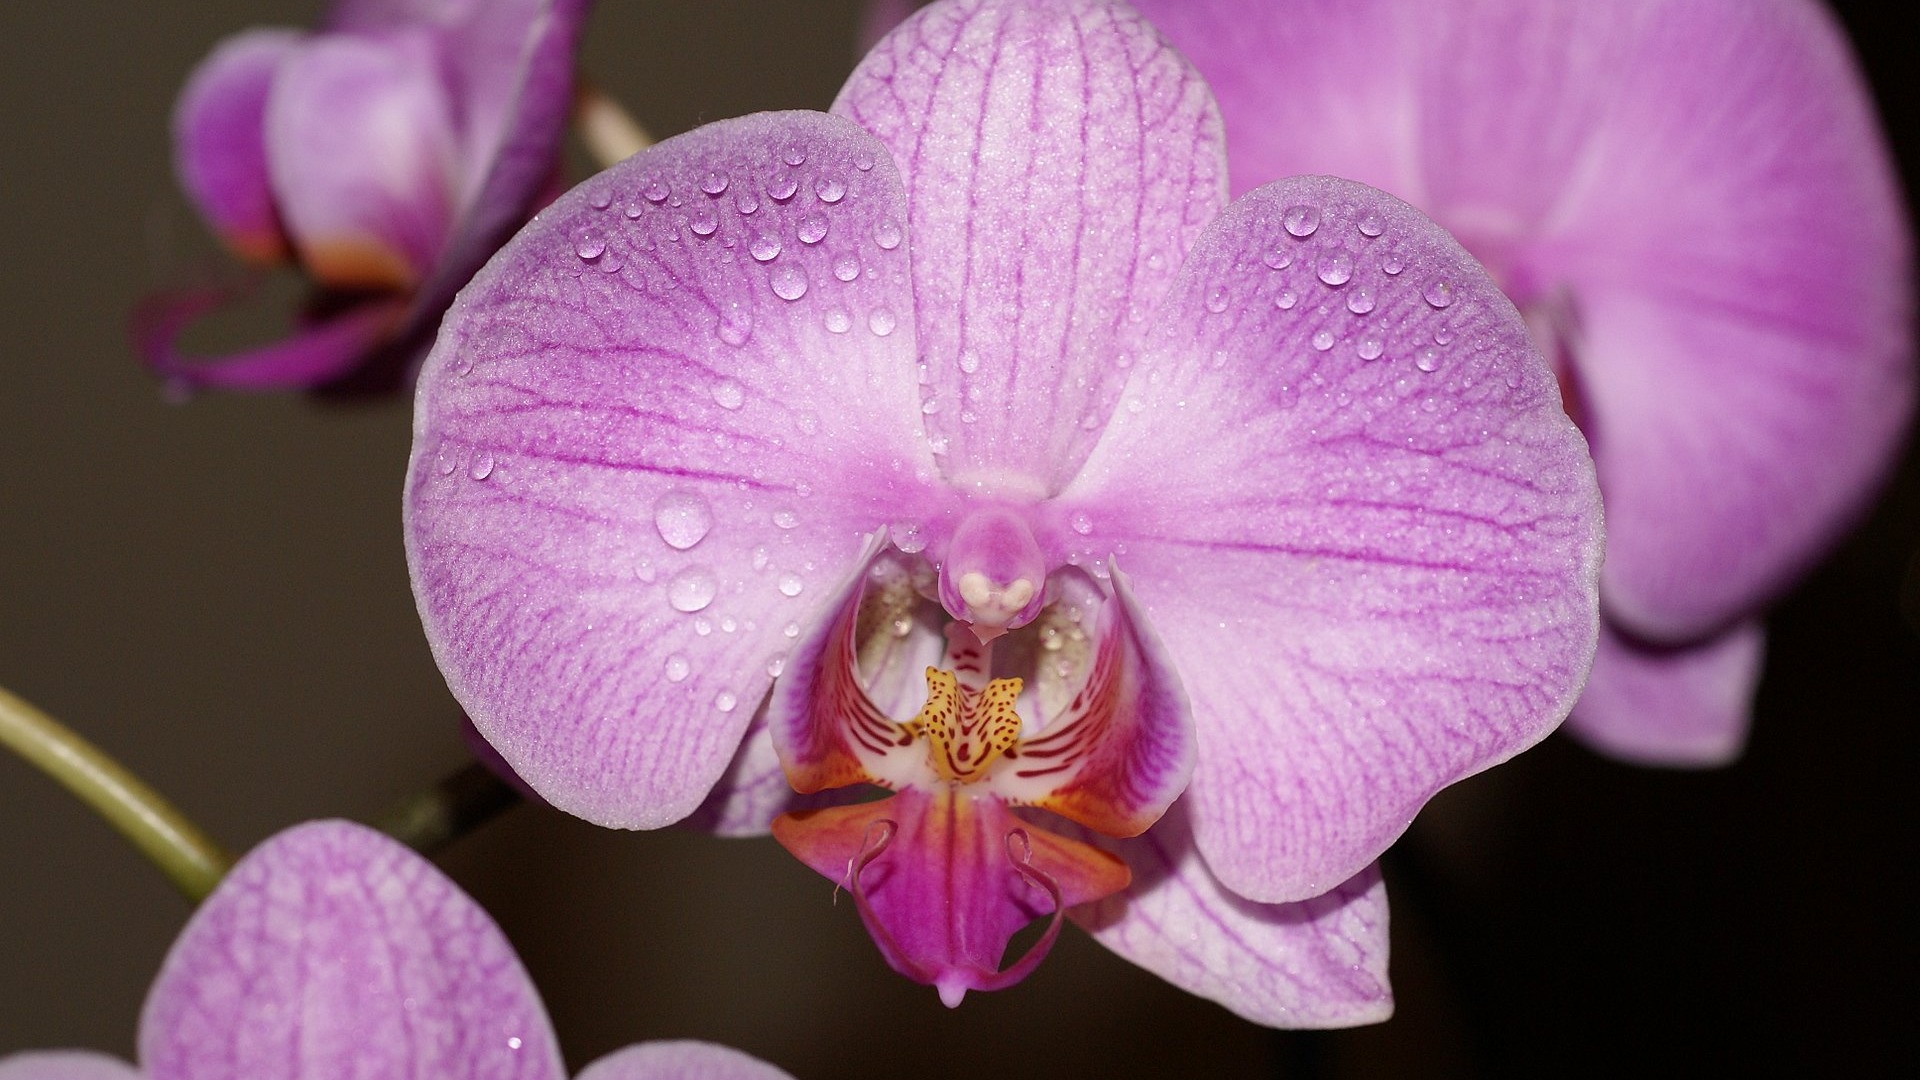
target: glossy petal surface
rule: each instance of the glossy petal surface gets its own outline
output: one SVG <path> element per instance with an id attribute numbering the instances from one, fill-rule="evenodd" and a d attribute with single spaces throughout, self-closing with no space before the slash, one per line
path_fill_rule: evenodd
<path id="1" fill-rule="evenodd" d="M 579 1073 L 575 1080 L 792 1080 L 790 1074 L 752 1056 L 726 1046 L 690 1040 L 648 1042 L 627 1047 L 596 1060 Z"/>
<path id="2" fill-rule="evenodd" d="M 1644 764 L 1694 766 L 1723 765 L 1737 758 L 1744 747 L 1749 725 L 1749 713 L 1764 654 L 1764 630 L 1753 620 L 1706 641 L 1688 646 L 1650 646 L 1628 641 L 1604 623 L 1590 680 L 1565 728 L 1572 734 L 1615 757 Z"/>
<path id="3" fill-rule="evenodd" d="M 1297 173 L 1328 172 L 1376 184 L 1411 200 L 1461 237 L 1523 305 L 1567 289 L 1583 333 L 1571 344 L 1610 518 L 1605 590 L 1610 613 L 1637 634 L 1678 641 L 1717 631 L 1776 593 L 1845 526 L 1878 477 L 1911 405 L 1910 244 L 1888 155 L 1842 36 L 1819 5 L 1801 0 L 1541 4 L 1526 0 L 1305 0 L 1256 6 L 1223 0 L 1142 0 L 1140 5 L 1213 82 L 1231 138 L 1236 186 Z"/>
<path id="4" fill-rule="evenodd" d="M 920 515 L 934 466 L 920 420 L 901 187 L 884 148 L 849 122 L 820 114 L 783 113 L 728 120 L 664 142 L 567 194 L 497 256 L 456 302 L 422 374 L 406 500 L 409 563 L 429 640 L 457 698 L 514 769 L 554 805 L 605 825 L 652 828 L 687 816 L 722 774 L 793 640 L 786 627 L 810 624 L 827 592 L 854 564 L 863 536 L 896 513 Z"/>
<path id="5" fill-rule="evenodd" d="M 260 29 L 243 32 L 223 41 L 195 70 L 176 105 L 173 118 L 175 165 L 182 186 L 211 226 L 236 253 L 253 261 L 269 261 L 285 256 L 286 246 L 272 194 L 264 138 L 264 112 L 275 74 L 300 45 L 303 35 L 291 30 Z"/>
<path id="6" fill-rule="evenodd" d="M 1179 671 L 1193 705 L 1200 761 L 1187 798 L 1200 851 L 1228 889 L 1269 903 L 1315 896 L 1360 872 L 1402 829 L 1433 791 L 1533 744 L 1566 716 L 1594 649 L 1600 515 L 1590 460 L 1513 308 L 1459 246 L 1415 210 L 1380 192 L 1329 178 L 1292 178 L 1238 199 L 1194 248 L 1099 447 L 1062 502 L 1087 514 L 1090 551 L 1124 549 L 1139 599 Z"/>
<path id="7" fill-rule="evenodd" d="M 1121 854 L 1135 874 L 1123 893 L 1075 912 L 1073 918 L 1106 947 L 1186 990 L 1219 1003 L 1255 1023 L 1284 1028 L 1341 1027 L 1383 1021 L 1391 1015 L 1393 1002 L 1387 979 L 1388 919 L 1386 892 L 1375 866 L 1321 896 L 1295 904 L 1260 904 L 1231 893 L 1210 873 L 1195 847 L 1183 804 L 1175 806 L 1149 834 L 1128 841 L 1096 841 Z"/>
<path id="8" fill-rule="evenodd" d="M 336 1080 L 341 1077 L 426 1078 L 455 1076 L 470 1080 L 562 1080 L 564 1074 L 545 1011 L 511 947 L 485 912 L 428 863 L 376 832 L 344 821 L 297 826 L 272 838 L 243 859 L 199 909 L 171 950 L 148 998 L 141 1022 L 140 1055 L 149 1080 Z"/>
<path id="9" fill-rule="evenodd" d="M 141 1080 L 140 1072 L 119 1059 L 92 1051 L 31 1051 L 0 1058 L 0 1080 Z"/>
<path id="10" fill-rule="evenodd" d="M 1035 5 L 978 0 L 928 8 L 876 46 L 845 86 L 834 108 L 881 137 L 909 183 L 914 289 L 922 361 L 929 367 L 928 429 L 951 445 L 942 468 L 958 481 L 1051 494 L 1084 459 L 1123 375 L 1113 360 L 1136 349 L 1140 319 L 1157 304 L 1193 239 L 1224 201 L 1225 174 L 1219 121 L 1203 83 L 1129 7 L 1101 0 L 1071 0 Z"/>

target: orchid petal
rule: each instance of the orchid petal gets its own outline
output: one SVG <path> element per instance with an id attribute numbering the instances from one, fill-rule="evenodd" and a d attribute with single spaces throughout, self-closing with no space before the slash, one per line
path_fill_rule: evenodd
<path id="1" fill-rule="evenodd" d="M 1600 516 L 1591 463 L 1518 314 L 1466 252 L 1416 210 L 1381 192 L 1326 177 L 1275 182 L 1235 202 L 1198 244 L 1157 322 L 1158 334 L 1085 471 L 1059 499 L 1063 510 L 1085 515 L 1087 551 L 1098 558 L 1123 547 L 1138 593 L 1192 700 L 1200 754 L 1188 801 L 1200 849 L 1225 886 L 1253 900 L 1304 900 L 1350 878 L 1380 854 L 1438 788 L 1531 746 L 1566 716 L 1594 649 Z"/>
<path id="2" fill-rule="evenodd" d="M 141 1021 L 140 1056 L 150 1080 L 288 1080 L 356 1076 L 457 1076 L 474 1080 L 562 1080 L 564 1072 L 544 1007 L 511 947 L 485 912 L 426 861 L 371 829 L 335 820 L 294 827 L 266 841 L 237 865 L 193 917 L 168 955 L 147 1000 Z"/>
<path id="3" fill-rule="evenodd" d="M 893 321 L 912 304 L 904 249 L 879 240 L 906 217 L 902 193 L 886 149 L 849 122 L 821 114 L 784 112 L 724 121 L 667 141 L 594 178 L 550 207 L 491 262 L 453 305 L 421 378 L 406 501 L 408 557 L 426 633 L 452 690 L 513 769 L 554 805 L 606 826 L 659 827 L 692 813 L 724 771 L 792 641 L 786 627 L 812 624 L 829 587 L 853 567 L 862 535 L 923 503 L 935 470 L 919 415 L 913 328 Z"/>
<path id="4" fill-rule="evenodd" d="M 1625 638 L 1604 620 L 1594 667 L 1586 689 L 1566 724 L 1566 731 L 1615 758 L 1643 764 L 1700 767 L 1728 764 L 1739 756 L 1746 742 L 1750 708 L 1764 653 L 1764 632 L 1758 621 L 1746 622 L 1703 642 L 1681 647 L 1643 645 Z"/>
<path id="5" fill-rule="evenodd" d="M 117 1058 L 89 1051 L 66 1050 L 62 1051 L 31 1051 L 0 1058 L 0 1080 L 141 1080 L 140 1072 Z"/>
<path id="6" fill-rule="evenodd" d="M 1288 904 L 1259 904 L 1228 891 L 1210 871 L 1196 849 L 1184 802 L 1179 803 L 1150 832 L 1136 839 L 1095 842 L 1122 855 L 1134 874 L 1127 890 L 1073 913 L 1073 918 L 1106 947 L 1187 991 L 1216 1002 L 1254 1023 L 1283 1028 L 1343 1027 L 1385 1021 L 1393 1007 L 1388 981 L 1388 912 L 1386 892 L 1376 864 L 1319 897 Z"/>
<path id="7" fill-rule="evenodd" d="M 339 35 L 319 36 L 287 60 L 276 79 L 266 107 L 266 153 L 281 214 L 309 272 L 321 283 L 342 288 L 412 288 L 427 273 L 450 231 L 456 168 L 453 105 L 438 75 L 438 45 L 428 32 L 410 29 L 376 37 Z"/>
<path id="8" fill-rule="evenodd" d="M 1135 351 L 1137 320 L 1156 305 L 1194 238 L 1223 202 L 1225 179 L 1220 124 L 1204 84 L 1128 6 L 1106 0 L 1081 0 L 1036 6 L 982 0 L 929 7 L 883 40 L 854 73 L 834 106 L 888 143 L 910 186 L 913 276 L 921 358 L 930 371 L 927 429 L 950 446 L 942 467 L 955 479 L 1057 491 L 1084 458 L 1125 374 L 1117 363 Z"/>
<path id="9" fill-rule="evenodd" d="M 238 390 L 271 390 L 318 386 L 341 379 L 367 363 L 370 354 L 389 341 L 404 318 L 408 305 L 402 300 L 367 300 L 305 326 L 279 342 L 213 358 L 187 357 L 174 346 L 178 337 L 194 319 L 229 302 L 235 294 L 227 290 L 201 290 L 190 292 L 162 294 L 147 299 L 133 315 L 134 345 L 143 362 L 154 372 L 187 387 Z"/>
<path id="10" fill-rule="evenodd" d="M 192 74 L 176 105 L 173 117 L 175 167 L 182 186 L 208 222 L 236 254 L 253 262 L 273 262 L 285 257 L 288 252 L 269 179 L 263 119 L 273 78 L 304 39 L 298 31 L 256 28 L 223 40 Z"/>
<path id="11" fill-rule="evenodd" d="M 1875 487 L 1913 402 L 1910 238 L 1890 157 L 1842 34 L 1822 5 L 1801 0 L 1545 4 L 1524 0 L 1313 0 L 1253 6 L 1228 0 L 1141 0 L 1140 6 L 1211 80 L 1232 139 L 1234 180 L 1243 185 L 1298 173 L 1334 173 L 1381 186 L 1420 205 L 1487 262 L 1521 304 L 1565 289 L 1583 332 L 1571 349 L 1608 510 L 1607 604 L 1611 615 L 1640 635 L 1681 642 L 1714 631 L 1774 596 L 1846 527 Z"/>
<path id="12" fill-rule="evenodd" d="M 746 1053 L 722 1045 L 690 1040 L 648 1042 L 627 1047 L 596 1060 L 579 1073 L 575 1080 L 793 1080 L 790 1074 Z"/>

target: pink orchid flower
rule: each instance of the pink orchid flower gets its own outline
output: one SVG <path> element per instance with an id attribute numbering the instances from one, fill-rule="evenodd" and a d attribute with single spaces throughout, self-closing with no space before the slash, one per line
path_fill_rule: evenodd
<path id="1" fill-rule="evenodd" d="M 188 387 L 271 389 L 318 386 L 356 374 L 392 380 L 402 377 L 454 293 L 528 216 L 554 177 L 572 91 L 573 52 L 590 0 L 339 0 L 321 32 L 253 29 L 223 41 L 191 76 L 174 113 L 176 167 L 183 187 L 231 251 L 256 266 L 293 259 L 322 292 L 319 314 L 282 342 L 210 361 L 181 356 L 172 342 L 188 321 L 226 299 L 219 293 L 158 296 L 135 318 L 139 350 L 152 369 Z"/>
<path id="2" fill-rule="evenodd" d="M 1561 721 L 1582 684 L 1596 633 L 1600 518 L 1590 459 L 1516 310 L 1454 240 L 1399 199 L 1345 181 L 1308 177 L 1265 186 L 1228 205 L 1221 123 L 1205 83 L 1130 7 L 1111 0 L 974 0 L 933 5 L 879 43 L 827 113 L 774 112 L 712 124 L 658 145 L 563 196 L 499 253 L 457 300 L 422 371 L 404 512 L 409 562 L 428 639 L 455 695 L 512 768 L 553 805 L 608 827 L 653 828 L 688 819 L 727 834 L 773 833 L 802 860 L 847 890 L 890 965 L 956 1003 L 967 990 L 1005 987 L 1038 964 L 1068 913 L 1121 955 L 1266 1025 L 1337 1027 L 1386 1017 L 1386 907 L 1374 860 L 1437 789 L 1532 745 Z M 1051 920 L 1032 952 L 1003 964 L 1009 936 L 1036 918 Z"/>
<path id="3" fill-rule="evenodd" d="M 343 820 L 298 825 L 267 840 L 240 862 L 197 911 L 169 952 L 142 1011 L 138 1069 L 107 1055 L 83 1051 L 33 1051 L 0 1059 L 0 1080 L 564 1080 L 566 1075 L 544 1006 L 508 941 L 484 910 L 428 862 L 373 830 Z M 576 1080 L 789 1080 L 787 1073 L 730 1048 L 690 1041 L 639 1043 L 602 1058 L 579 1073 Z"/>
<path id="4" fill-rule="evenodd" d="M 1629 761 L 1690 767 L 1726 763 L 1742 751 L 1763 651 L 1762 613 L 1859 515 L 1897 450 L 1913 402 L 1911 242 L 1892 164 L 1861 77 L 1832 18 L 1812 0 L 1623 0 L 1601 3 L 1494 0 L 1140 0 L 1139 6 L 1193 61 L 1220 96 L 1236 188 L 1302 172 L 1338 174 L 1394 192 L 1433 216 L 1482 261 L 1529 321 L 1563 383 L 1568 408 L 1590 439 L 1608 512 L 1608 552 L 1602 580 L 1603 630 L 1591 680 L 1567 727 L 1591 746 Z"/>

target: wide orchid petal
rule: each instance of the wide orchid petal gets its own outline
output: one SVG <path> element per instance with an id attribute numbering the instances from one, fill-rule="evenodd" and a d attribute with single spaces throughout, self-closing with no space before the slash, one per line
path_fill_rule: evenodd
<path id="1" fill-rule="evenodd" d="M 1726 764 L 1738 757 L 1745 745 L 1752 699 L 1761 670 L 1765 641 L 1758 620 L 1743 623 L 1705 641 L 1685 646 L 1655 646 L 1634 642 L 1604 621 L 1589 682 L 1565 727 L 1571 734 L 1616 758 L 1649 765 L 1710 766 Z"/>
<path id="2" fill-rule="evenodd" d="M 1463 239 L 1522 305 L 1563 291 L 1579 332 L 1568 348 L 1609 511 L 1605 591 L 1609 614 L 1640 635 L 1681 642 L 1717 630 L 1777 594 L 1851 519 L 1876 483 L 1912 405 L 1910 243 L 1892 164 L 1843 36 L 1820 4 L 1800 0 L 1543 4 L 1528 0 L 1303 0 L 1254 6 L 1229 0 L 1140 0 L 1140 6 L 1213 82 L 1231 139 L 1236 185 L 1300 173 L 1332 173 L 1375 184 L 1411 200 Z"/>
<path id="3" fill-rule="evenodd" d="M 483 910 L 427 862 L 372 830 L 337 820 L 298 826 L 269 839 L 239 863 L 197 912 L 170 952 L 148 998 L 141 1021 L 140 1055 L 149 1080 L 304 1080 L 315 1077 L 380 1076 L 457 1076 L 474 1080 L 563 1080 L 565 1075 L 546 1013 L 510 945 Z"/>
<path id="4" fill-rule="evenodd" d="M 1433 223 L 1394 197 L 1337 179 L 1308 177 L 1276 182 L 1236 201 L 1194 248 L 1102 443 L 1060 503 L 1082 515 L 1088 555 L 1122 551 L 1146 613 L 1175 661 L 1193 705 L 1200 759 L 1187 800 L 1201 851 L 1227 888 L 1270 903 L 1312 897 L 1355 875 L 1390 843 L 1438 788 L 1518 752 L 1547 734 L 1571 707 L 1595 644 L 1600 505 L 1584 443 L 1560 407 L 1558 388 L 1513 308 L 1476 263 Z"/>
<path id="5" fill-rule="evenodd" d="M 235 291 L 210 289 L 151 296 L 136 309 L 132 322 L 136 348 L 144 362 L 158 374 L 183 387 L 246 390 L 265 390 L 320 386 L 345 377 L 366 363 L 370 354 L 391 339 L 396 327 L 404 320 L 409 306 L 401 299 L 368 299 L 308 324 L 278 342 L 217 357 L 191 357 L 178 351 L 177 338 L 194 319 L 235 299 Z"/>
<path id="6" fill-rule="evenodd" d="M 1085 457 L 1126 373 L 1120 364 L 1137 350 L 1138 320 L 1157 303 L 1199 230 L 1224 201 L 1225 175 L 1220 123 L 1203 83 L 1128 6 L 1107 0 L 1065 0 L 1043 6 L 980 0 L 924 10 L 876 46 L 844 87 L 834 110 L 857 121 L 889 145 L 909 183 L 915 305 L 920 351 L 930 379 L 925 409 L 928 430 L 948 448 L 942 469 L 957 482 L 1044 495 L 1058 489 Z"/>
<path id="7" fill-rule="evenodd" d="M 644 1042 L 621 1049 L 596 1060 L 579 1073 L 575 1080 L 793 1080 L 790 1074 L 742 1051 L 716 1044 L 691 1040 Z"/>
<path id="8" fill-rule="evenodd" d="M 1322 895 L 1299 903 L 1261 905 L 1222 887 L 1196 849 L 1184 804 L 1177 804 L 1150 833 L 1128 841 L 1094 841 L 1123 855 L 1134 876 L 1125 891 L 1074 912 L 1072 918 L 1112 951 L 1186 990 L 1219 1003 L 1255 1023 L 1286 1028 L 1342 1027 L 1384 1021 L 1394 1007 L 1388 981 L 1388 899 L 1376 865 Z"/>
<path id="9" fill-rule="evenodd" d="M 654 828 L 692 813 L 725 770 L 800 626 L 811 625 L 827 591 L 853 567 L 863 536 L 895 514 L 918 519 L 936 469 L 920 419 L 901 185 L 885 147 L 847 121 L 821 114 L 787 112 L 721 122 L 659 144 L 565 195 L 498 255 L 456 301 L 421 378 L 406 501 L 408 556 L 427 636 L 457 698 L 514 769 L 554 805 L 604 825 Z"/>
<path id="10" fill-rule="evenodd" d="M 8 1056 L 0 1060 L 0 1080 L 142 1080 L 140 1072 L 119 1059 L 95 1051 L 32 1051 Z"/>
<path id="11" fill-rule="evenodd" d="M 439 75 L 439 45 L 429 32 L 413 29 L 377 36 L 323 35 L 287 59 L 276 79 L 265 110 L 268 161 L 282 216 L 309 272 L 320 282 L 339 288 L 410 288 L 420 283 L 449 235 L 456 181 L 454 106 Z"/>
<path id="12" fill-rule="evenodd" d="M 304 39 L 298 31 L 256 28 L 224 40 L 194 71 L 176 105 L 173 117 L 175 168 L 182 186 L 212 228 L 235 253 L 253 262 L 271 262 L 286 256 L 287 249 L 271 187 L 264 138 L 264 112 L 275 75 Z"/>

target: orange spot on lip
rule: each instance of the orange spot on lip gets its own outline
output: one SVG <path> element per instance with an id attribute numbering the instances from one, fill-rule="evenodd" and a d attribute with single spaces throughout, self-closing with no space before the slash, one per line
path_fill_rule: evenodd
<path id="1" fill-rule="evenodd" d="M 407 291 L 418 285 L 418 276 L 404 255 L 390 246 L 364 235 L 330 238 L 301 245 L 303 265 L 317 282 L 334 288 Z"/>

